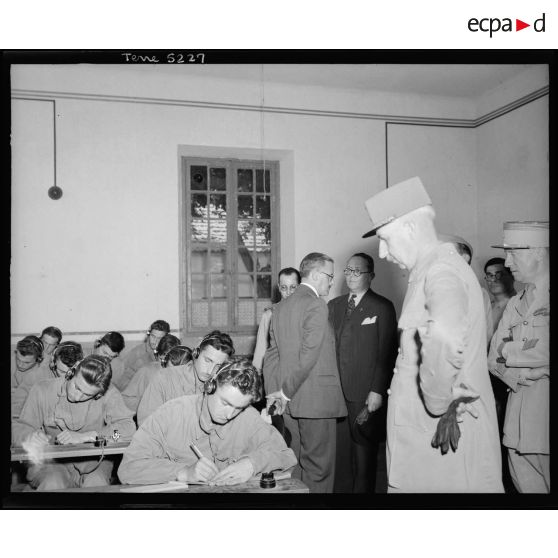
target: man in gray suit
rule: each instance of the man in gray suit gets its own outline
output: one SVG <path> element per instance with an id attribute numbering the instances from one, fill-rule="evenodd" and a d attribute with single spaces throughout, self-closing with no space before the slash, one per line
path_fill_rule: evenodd
<path id="1" fill-rule="evenodd" d="M 313 493 L 329 493 L 333 492 L 336 445 L 336 418 L 346 416 L 347 411 L 341 388 L 336 358 L 334 333 L 328 318 L 328 308 L 321 296 L 327 296 L 333 281 L 333 260 L 325 254 L 311 252 L 300 263 L 301 284 L 291 296 L 278 303 L 273 312 L 270 330 L 270 345 L 265 355 L 263 372 L 265 389 L 267 393 L 267 410 L 274 404 L 277 414 L 284 414 L 285 425 L 292 434 L 291 446 L 299 463 L 292 475 L 301 479 Z"/>

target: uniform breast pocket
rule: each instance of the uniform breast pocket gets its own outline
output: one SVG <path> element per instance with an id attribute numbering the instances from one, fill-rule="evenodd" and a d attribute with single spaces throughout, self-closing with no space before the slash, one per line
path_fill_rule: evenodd
<path id="1" fill-rule="evenodd" d="M 534 315 L 533 318 L 532 323 L 534 328 L 549 328 L 549 321 L 550 315 L 549 313 L 547 314 L 542 314 Z"/>
<path id="2" fill-rule="evenodd" d="M 245 455 L 249 452 L 249 448 L 245 447 L 245 443 L 244 445 L 237 442 L 233 442 L 231 446 L 218 451 L 216 453 L 214 457 L 215 464 L 216 464 L 219 470 L 221 470 L 230 465 L 236 462 L 241 457 L 239 456 Z"/>

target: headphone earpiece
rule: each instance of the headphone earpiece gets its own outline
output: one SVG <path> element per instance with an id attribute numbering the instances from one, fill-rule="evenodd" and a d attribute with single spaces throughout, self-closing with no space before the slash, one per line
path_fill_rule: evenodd
<path id="1" fill-rule="evenodd" d="M 65 380 L 67 381 L 72 379 L 75 375 L 77 369 L 84 359 L 81 359 L 72 366 L 66 373 Z"/>
<path id="2" fill-rule="evenodd" d="M 217 389 L 217 377 L 222 373 L 230 369 L 233 364 L 235 364 L 235 360 L 231 360 L 222 364 L 212 376 L 205 382 L 204 387 L 204 394 L 209 395 L 214 394 Z"/>
<path id="3" fill-rule="evenodd" d="M 217 388 L 217 383 L 214 375 L 213 377 L 206 381 L 204 385 L 204 391 L 206 395 L 209 395 L 214 394 Z"/>

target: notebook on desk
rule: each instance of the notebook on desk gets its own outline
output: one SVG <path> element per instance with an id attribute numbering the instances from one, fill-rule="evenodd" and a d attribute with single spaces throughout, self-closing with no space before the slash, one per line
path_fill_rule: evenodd
<path id="1" fill-rule="evenodd" d="M 168 481 L 170 482 L 157 484 L 136 486 L 124 488 L 120 488 L 120 492 L 131 493 L 142 493 L 161 492 L 165 492 L 188 489 L 188 483 L 177 481 Z"/>
<path id="2" fill-rule="evenodd" d="M 168 481 L 170 482 L 156 484 L 136 486 L 124 488 L 120 488 L 120 492 L 139 493 L 164 492 L 183 490 L 187 490 L 189 485 L 207 485 L 210 483 L 203 481 L 190 481 L 189 483 L 177 481 Z M 291 470 L 274 473 L 274 477 L 276 481 L 287 479 L 291 478 Z M 262 474 L 259 474 L 252 477 L 248 482 L 259 482 Z"/>

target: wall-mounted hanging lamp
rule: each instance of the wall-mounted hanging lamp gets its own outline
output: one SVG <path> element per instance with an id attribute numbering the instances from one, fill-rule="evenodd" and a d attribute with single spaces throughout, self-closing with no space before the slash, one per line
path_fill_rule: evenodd
<path id="1" fill-rule="evenodd" d="M 53 167 L 54 169 L 54 185 L 48 189 L 48 196 L 53 200 L 59 200 L 63 194 L 63 190 L 56 185 L 57 177 L 57 156 L 56 133 L 56 101 L 53 100 L 53 129 L 54 163 Z"/>

